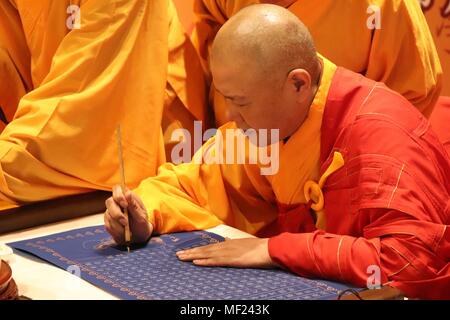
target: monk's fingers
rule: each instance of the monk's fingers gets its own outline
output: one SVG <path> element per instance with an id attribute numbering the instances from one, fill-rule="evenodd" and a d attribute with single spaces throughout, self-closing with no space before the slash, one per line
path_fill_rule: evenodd
<path id="1" fill-rule="evenodd" d="M 177 257 L 181 260 L 184 261 L 192 261 L 196 259 L 204 259 L 216 257 L 220 255 L 220 247 L 216 244 L 212 244 L 214 245 L 209 245 L 186 250 L 184 250 L 176 252 Z"/>
<path id="2" fill-rule="evenodd" d="M 205 267 L 221 267 L 229 266 L 228 260 L 222 257 L 216 257 L 216 258 L 196 259 L 192 261 L 194 265 Z"/>
<path id="3" fill-rule="evenodd" d="M 121 244 L 123 243 L 124 235 L 124 227 L 117 222 L 112 219 L 110 215 L 106 214 L 105 215 L 104 220 L 105 224 L 105 228 L 107 231 L 112 237 L 117 244 Z"/>
<path id="4" fill-rule="evenodd" d="M 107 214 L 107 218 L 110 224 L 111 229 L 116 233 L 114 234 L 123 234 L 125 228 L 124 228 L 126 224 L 126 219 L 124 223 L 124 220 L 125 218 L 118 220 L 112 217 L 112 215 L 110 211 L 108 209 Z"/>
<path id="5" fill-rule="evenodd" d="M 143 204 L 139 197 L 135 194 L 129 191 L 126 195 L 127 201 L 129 205 L 128 206 L 128 211 L 131 215 L 132 217 L 131 218 L 135 220 L 141 221 L 142 220 L 147 220 L 147 212 L 144 205 Z"/>
<path id="6" fill-rule="evenodd" d="M 120 185 L 115 185 L 113 188 L 113 198 L 115 202 L 119 204 L 122 208 L 126 208 L 128 205 L 128 203 Z"/>
<path id="7" fill-rule="evenodd" d="M 141 198 L 136 194 L 130 191 L 129 190 L 126 194 L 127 196 L 131 201 L 134 207 L 139 208 L 144 211 L 146 211 L 146 208 Z"/>
<path id="8" fill-rule="evenodd" d="M 177 252 L 177 256 L 179 260 L 184 261 L 191 261 L 205 259 L 209 259 L 216 258 L 214 254 L 215 253 L 207 252 L 196 252 L 198 253 L 179 254 Z"/>
<path id="9" fill-rule="evenodd" d="M 113 230 L 112 230 L 110 218 L 105 214 L 104 217 L 104 225 L 106 230 L 113 238 L 114 239 L 113 231 L 114 232 Z"/>
<path id="10" fill-rule="evenodd" d="M 108 228 L 109 230 L 109 224 L 110 226 L 109 220 L 108 211 L 106 210 L 103 216 L 104 218 L 104 222 L 105 228 L 109 233 Z"/>
<path id="11" fill-rule="evenodd" d="M 225 248 L 218 252 L 208 254 L 198 255 L 194 255 L 187 258 L 182 259 L 179 257 L 181 261 L 192 261 L 195 265 L 199 266 L 214 267 L 235 267 L 242 268 L 253 267 L 252 263 L 244 258 L 244 260 L 240 257 L 232 255 L 227 248 Z"/>
<path id="12" fill-rule="evenodd" d="M 195 254 L 202 253 L 213 252 L 220 248 L 222 244 L 223 243 L 218 243 L 216 244 L 211 244 L 203 246 L 178 251 L 177 254 Z"/>
<path id="13" fill-rule="evenodd" d="M 115 202 L 113 198 L 108 198 L 105 203 L 106 205 L 107 211 L 106 209 L 105 215 L 109 215 L 110 219 L 114 220 L 118 222 L 123 226 L 126 226 L 127 220 L 126 222 L 126 218 L 118 204 Z"/>

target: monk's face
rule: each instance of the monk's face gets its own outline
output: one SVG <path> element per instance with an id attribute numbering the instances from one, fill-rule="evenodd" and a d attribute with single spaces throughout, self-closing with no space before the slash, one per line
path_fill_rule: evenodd
<path id="1" fill-rule="evenodd" d="M 253 63 L 235 63 L 211 59 L 211 67 L 215 89 L 225 97 L 228 113 L 226 118 L 230 121 L 235 121 L 238 127 L 244 130 L 251 128 L 256 130 L 265 129 L 278 129 L 280 139 L 284 139 L 290 136 L 301 126 L 308 112 L 310 103 L 306 98 L 309 94 L 307 90 L 299 89 L 290 78 L 291 74 L 282 75 L 268 74 L 263 75 Z"/>

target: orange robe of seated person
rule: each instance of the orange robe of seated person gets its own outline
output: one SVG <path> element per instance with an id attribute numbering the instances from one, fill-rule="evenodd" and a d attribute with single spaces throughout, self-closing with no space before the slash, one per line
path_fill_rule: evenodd
<path id="1" fill-rule="evenodd" d="M 167 0 L 144 1 L 136 0 L 88 1 L 83 0 L 73 1 L 65 0 L 51 1 L 1 0 L 0 5 L 0 101 L 5 121 L 9 123 L 0 135 L 0 199 L 21 203 L 42 200 L 94 190 L 108 190 L 120 181 L 117 145 L 115 135 L 116 127 L 120 124 L 122 128 L 125 167 L 127 184 L 134 188 L 143 178 L 156 174 L 158 166 L 166 161 L 165 145 L 169 145 L 170 132 L 178 128 L 191 128 L 195 119 L 202 120 L 206 119 L 204 77 L 196 51 L 180 24 L 173 3 Z"/>
<path id="2" fill-rule="evenodd" d="M 371 79 L 382 82 L 405 97 L 427 117 L 429 117 L 440 94 L 442 83 L 442 69 L 432 35 L 418 1 L 402 0 L 358 0 L 354 1 L 342 0 L 228 0 L 195 0 L 195 11 L 197 19 L 192 38 L 201 58 L 206 74 L 211 78 L 208 64 L 211 46 L 218 30 L 229 18 L 245 6 L 261 2 L 276 4 L 285 7 L 301 19 L 311 32 L 318 51 L 336 64 L 361 74 Z M 210 104 L 214 106 L 217 124 L 222 125 L 228 121 L 224 98 L 212 88 L 210 94 Z"/>

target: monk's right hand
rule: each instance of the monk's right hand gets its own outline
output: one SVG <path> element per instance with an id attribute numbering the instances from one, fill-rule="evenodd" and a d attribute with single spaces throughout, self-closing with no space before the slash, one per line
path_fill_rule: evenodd
<path id="1" fill-rule="evenodd" d="M 146 208 L 141 199 L 136 194 L 127 189 L 124 195 L 121 186 L 116 185 L 113 189 L 113 193 L 112 197 L 108 198 L 105 203 L 107 208 L 104 215 L 105 228 L 113 238 L 118 245 L 125 245 L 125 228 L 127 224 L 127 220 L 123 209 L 128 208 L 128 217 L 130 226 L 131 238 L 132 243 L 145 243 L 151 237 L 153 230 L 153 225 L 148 222 L 148 217 Z"/>

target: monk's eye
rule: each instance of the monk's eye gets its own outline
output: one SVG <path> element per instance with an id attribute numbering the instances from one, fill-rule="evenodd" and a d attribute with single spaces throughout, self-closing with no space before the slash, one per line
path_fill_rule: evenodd
<path id="1" fill-rule="evenodd" d="M 245 107 L 250 105 L 250 103 L 248 102 L 241 102 L 243 101 L 236 102 L 236 100 L 232 98 L 226 97 L 225 98 L 226 102 L 231 104 L 235 106 L 236 107 Z"/>

